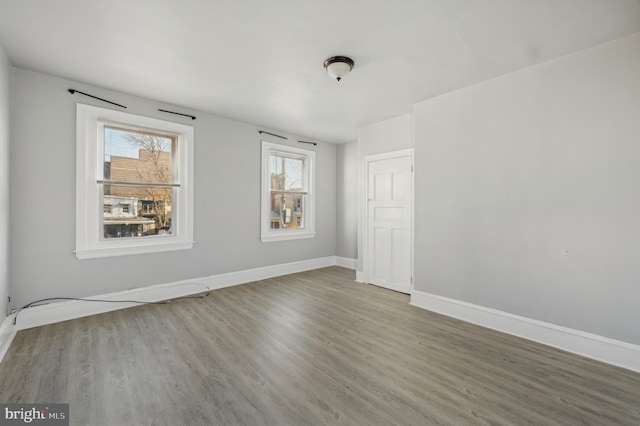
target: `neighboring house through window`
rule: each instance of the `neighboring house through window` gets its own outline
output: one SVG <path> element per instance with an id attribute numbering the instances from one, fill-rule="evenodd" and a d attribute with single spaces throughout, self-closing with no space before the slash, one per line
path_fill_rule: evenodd
<path id="1" fill-rule="evenodd" d="M 193 128 L 189 126 L 102 108 L 77 104 L 77 151 L 76 254 L 79 259 L 185 249 L 193 246 Z"/>
<path id="2" fill-rule="evenodd" d="M 315 196 L 314 192 L 315 158 L 315 152 L 309 150 L 262 141 L 262 192 L 261 241 L 266 242 L 305 238 L 311 238 L 315 236 Z"/>

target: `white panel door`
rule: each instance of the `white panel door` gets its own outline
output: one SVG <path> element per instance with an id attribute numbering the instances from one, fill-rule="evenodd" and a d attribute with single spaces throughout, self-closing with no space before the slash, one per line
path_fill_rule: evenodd
<path id="1" fill-rule="evenodd" d="M 412 183 L 412 156 L 397 157 L 368 162 L 367 179 L 367 250 L 365 262 L 366 271 L 365 280 L 370 283 L 405 293 L 410 293 L 412 274 Z"/>

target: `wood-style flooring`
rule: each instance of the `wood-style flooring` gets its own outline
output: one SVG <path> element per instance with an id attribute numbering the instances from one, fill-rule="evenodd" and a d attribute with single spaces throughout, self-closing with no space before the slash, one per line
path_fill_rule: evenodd
<path id="1" fill-rule="evenodd" d="M 406 295 L 355 282 L 353 272 L 336 266 L 213 291 L 206 298 L 182 300 L 163 305 L 148 305 L 20 331 L 0 366 L 0 402 L 69 403 L 71 425 L 329 425 L 333 424 L 368 425 L 492 424 L 497 425 L 640 425 L 640 374 L 621 369 L 410 306 Z"/>

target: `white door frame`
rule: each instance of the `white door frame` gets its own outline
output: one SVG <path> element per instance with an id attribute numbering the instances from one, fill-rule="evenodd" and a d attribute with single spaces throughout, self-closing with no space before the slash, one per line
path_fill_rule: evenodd
<path id="1" fill-rule="evenodd" d="M 410 261 L 411 267 L 411 284 L 410 291 L 412 292 L 414 288 L 413 275 L 414 277 L 414 213 L 414 204 L 415 182 L 413 170 L 414 166 L 414 148 L 410 148 L 401 150 L 378 154 L 365 156 L 363 160 L 362 175 L 364 191 L 362 195 L 361 204 L 363 215 L 363 264 L 362 262 L 363 271 L 362 282 L 369 283 L 368 270 L 368 264 L 370 256 L 368 244 L 368 201 L 369 185 L 368 178 L 369 166 L 370 162 L 409 156 L 411 160 L 412 167 L 411 180 L 410 209 L 411 221 L 411 257 Z"/>

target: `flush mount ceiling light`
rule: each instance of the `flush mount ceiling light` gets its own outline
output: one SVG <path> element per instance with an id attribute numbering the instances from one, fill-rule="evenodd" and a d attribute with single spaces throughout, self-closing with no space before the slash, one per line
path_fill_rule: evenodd
<path id="1" fill-rule="evenodd" d="M 338 81 L 352 70 L 354 66 L 354 61 L 348 57 L 344 56 L 334 56 L 326 59 L 324 63 L 324 67 L 327 71 L 330 76 Z"/>

